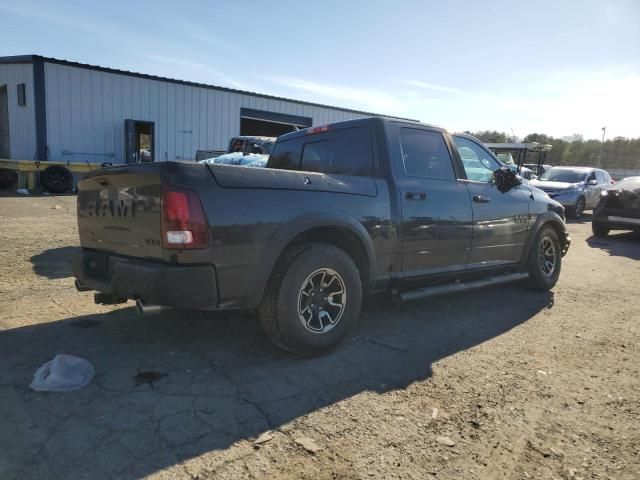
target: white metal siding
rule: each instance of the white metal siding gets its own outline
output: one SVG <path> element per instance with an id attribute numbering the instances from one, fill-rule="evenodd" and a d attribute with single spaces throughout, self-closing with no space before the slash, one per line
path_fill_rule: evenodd
<path id="1" fill-rule="evenodd" d="M 124 119 L 129 119 L 155 122 L 155 138 L 156 160 L 193 159 L 197 150 L 225 150 L 230 137 L 240 134 L 240 108 L 248 108 L 286 114 L 311 117 L 314 125 L 361 117 L 364 115 L 334 109 L 205 88 L 57 64 L 45 63 L 47 130 L 49 151 L 51 160 L 68 160 L 100 162 L 107 161 L 122 162 L 124 155 Z M 98 154 L 114 154 L 113 159 Z M 63 155 L 65 151 L 75 153 Z"/>
<path id="2" fill-rule="evenodd" d="M 0 86 L 7 85 L 8 111 L 9 117 L 10 151 L 12 159 L 33 159 L 36 151 L 35 114 L 33 87 L 33 64 L 0 64 Z M 17 98 L 17 84 L 25 83 L 26 106 L 19 106 Z"/>

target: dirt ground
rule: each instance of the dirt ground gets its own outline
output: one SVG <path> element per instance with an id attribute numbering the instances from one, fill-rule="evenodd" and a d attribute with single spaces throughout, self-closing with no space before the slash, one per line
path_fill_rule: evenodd
<path id="1" fill-rule="evenodd" d="M 615 233 L 605 240 L 591 238 L 589 219 L 568 225 L 573 239 L 557 288 L 552 293 L 536 293 L 514 285 L 402 304 L 380 297 L 365 300 L 360 326 L 339 350 L 323 358 L 302 360 L 277 350 L 263 337 L 253 314 L 169 311 L 150 317 L 138 318 L 132 304 L 111 307 L 95 306 L 91 294 L 76 292 L 67 259 L 78 246 L 74 197 L 0 197 L 0 479 L 209 478 L 356 479 L 376 478 L 451 479 L 640 479 L 640 240 L 629 233 Z M 85 357 L 98 371 L 91 384 L 72 393 L 36 393 L 28 387 L 35 369 L 59 352 Z"/>

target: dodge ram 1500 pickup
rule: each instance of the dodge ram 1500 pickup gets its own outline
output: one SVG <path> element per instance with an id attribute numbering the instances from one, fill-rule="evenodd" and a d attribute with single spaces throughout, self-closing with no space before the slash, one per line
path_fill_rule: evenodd
<path id="1" fill-rule="evenodd" d="M 365 118 L 309 128 L 278 137 L 265 168 L 174 162 L 161 162 L 119 166 L 92 172 L 79 183 L 78 218 L 81 251 L 73 261 L 77 289 L 94 290 L 97 303 L 121 303 L 133 298 L 140 313 L 168 306 L 209 310 L 232 309 L 256 309 L 265 332 L 279 346 L 300 355 L 317 355 L 334 347 L 356 323 L 364 295 L 385 291 L 404 300 L 521 280 L 540 290 L 555 286 L 570 239 L 565 227 L 563 207 L 539 190 L 516 181 L 505 186 L 504 165 L 476 138 L 420 123 L 380 118 Z"/>

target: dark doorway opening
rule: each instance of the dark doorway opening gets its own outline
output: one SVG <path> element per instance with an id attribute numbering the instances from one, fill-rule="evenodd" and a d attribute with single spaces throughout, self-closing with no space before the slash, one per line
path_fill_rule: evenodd
<path id="1" fill-rule="evenodd" d="M 240 136 L 255 136 L 276 137 L 297 130 L 296 126 L 292 125 L 247 118 L 241 118 Z"/>
<path id="2" fill-rule="evenodd" d="M 0 158 L 10 158 L 10 140 L 9 123 L 8 100 L 8 95 L 7 86 L 0 86 Z"/>
<path id="3" fill-rule="evenodd" d="M 311 118 L 272 112 L 241 108 L 240 136 L 255 136 L 276 137 L 294 131 L 312 126 L 312 120 Z"/>
<path id="4" fill-rule="evenodd" d="M 125 159 L 126 163 L 152 162 L 155 160 L 154 137 L 154 122 L 142 121 L 127 119 L 125 122 Z"/>

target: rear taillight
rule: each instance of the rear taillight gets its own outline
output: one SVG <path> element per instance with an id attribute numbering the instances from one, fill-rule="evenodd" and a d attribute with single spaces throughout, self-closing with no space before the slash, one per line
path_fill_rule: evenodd
<path id="1" fill-rule="evenodd" d="M 203 209 L 198 196 L 194 191 L 183 187 L 168 186 L 163 188 L 161 209 L 162 213 L 162 239 L 164 248 L 171 249 L 200 249 L 208 247 L 209 241 L 208 229 Z"/>

